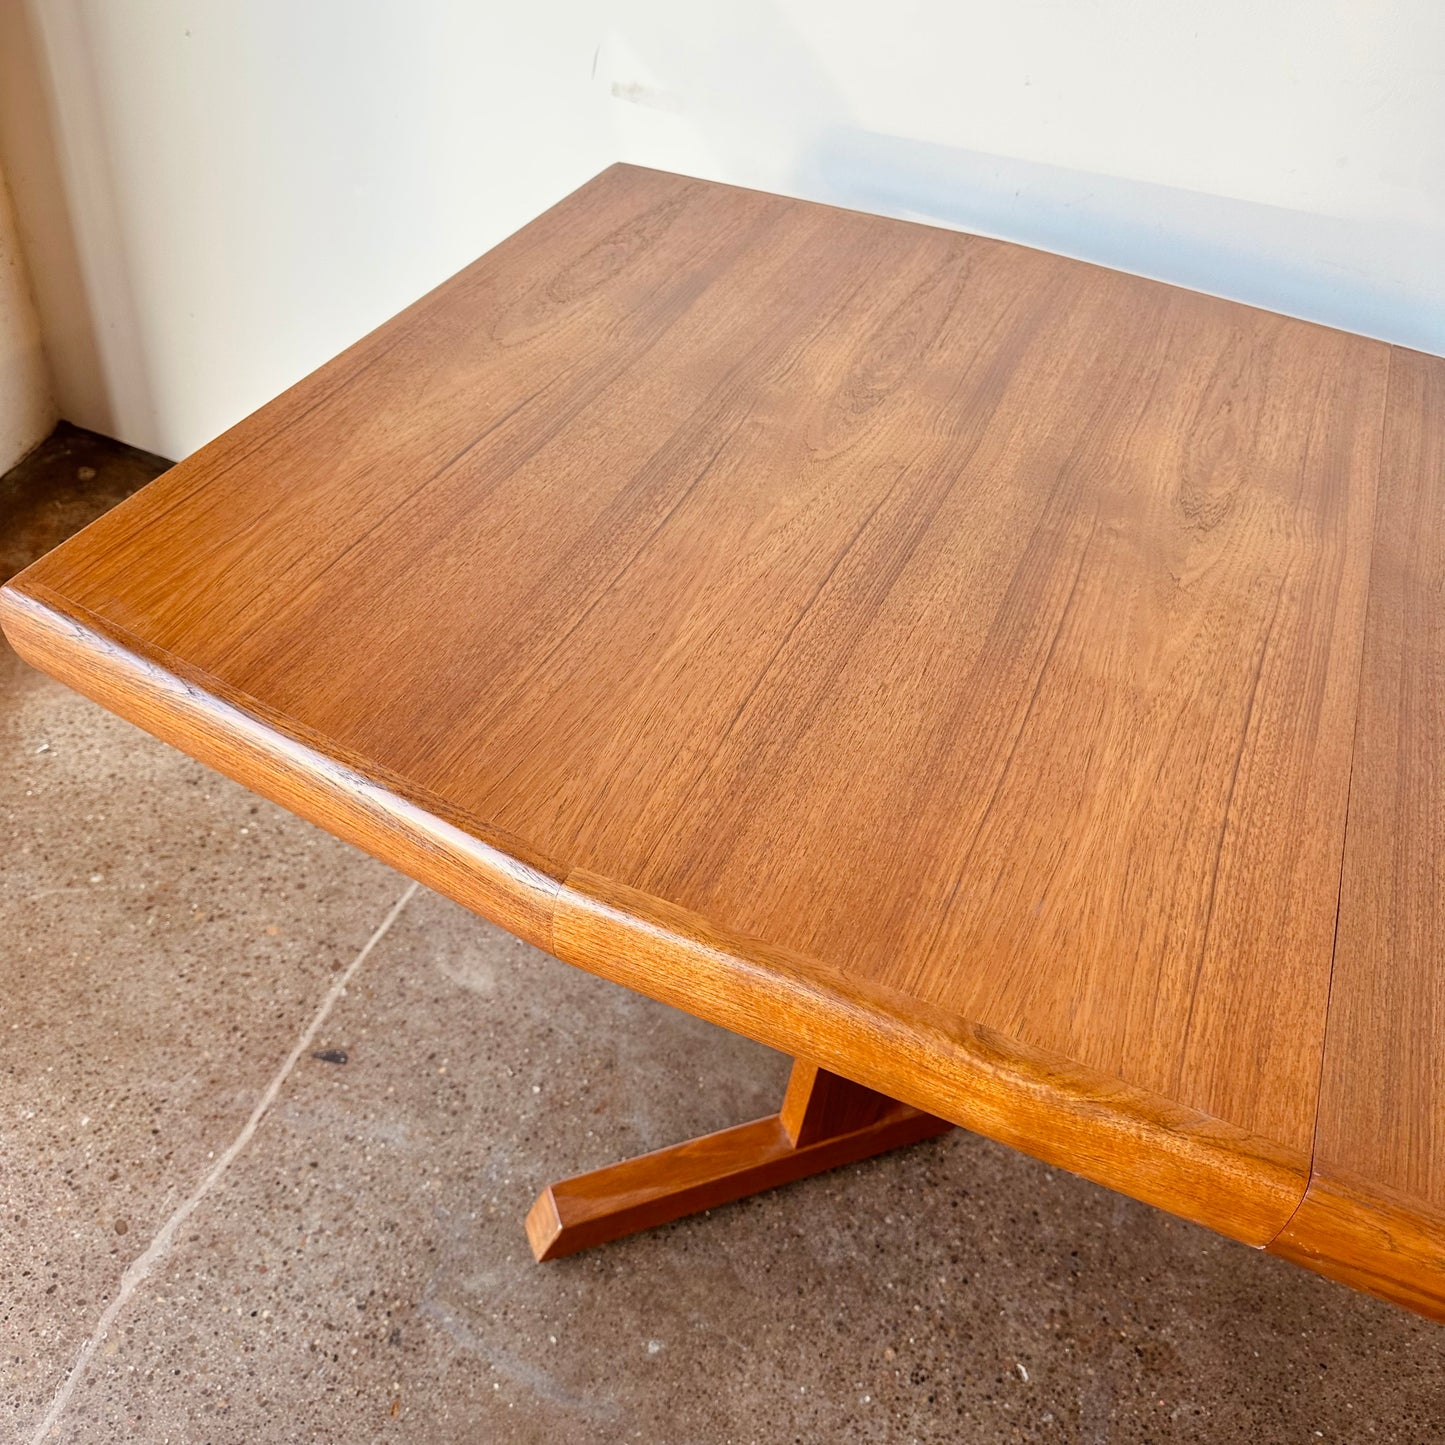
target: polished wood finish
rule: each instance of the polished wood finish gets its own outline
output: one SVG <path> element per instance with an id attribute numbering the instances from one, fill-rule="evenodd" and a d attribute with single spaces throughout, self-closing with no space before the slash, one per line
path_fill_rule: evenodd
<path id="1" fill-rule="evenodd" d="M 525 1230 L 538 1262 L 558 1258 L 783 1184 L 947 1132 L 954 1125 L 899 1103 L 800 1060 L 794 1066 L 780 1113 L 561 1181 L 543 1190 L 528 1213 Z"/>
<path id="2" fill-rule="evenodd" d="M 778 1119 L 792 1146 L 802 1147 L 870 1127 L 898 1109 L 897 1102 L 811 1063 L 799 1060 L 794 1062 Z M 935 1120 L 941 1133 L 954 1126 L 940 1120 Z"/>
<path id="3" fill-rule="evenodd" d="M 240 696 L 210 677 L 200 678 L 176 657 L 157 655 L 136 637 L 112 631 L 97 617 L 70 603 L 63 608 L 47 604 L 48 589 L 38 583 L 33 594 L 11 589 L 0 593 L 0 613 L 7 636 L 19 653 L 80 692 L 259 793 L 419 879 L 539 947 L 550 948 L 552 915 L 561 885 L 514 840 L 489 832 L 445 802 L 271 713 L 254 699 Z"/>
<path id="4" fill-rule="evenodd" d="M 1307 1171 L 1307 1156 L 1197 1110 L 946 1012 L 889 988 L 850 976 L 784 949 L 720 930 L 706 920 L 589 874 L 574 872 L 557 898 L 552 948 L 556 956 L 784 1051 L 793 1050 L 865 1086 L 1253 1244 L 1266 1244 L 1299 1201 Z"/>
<path id="5" fill-rule="evenodd" d="M 1359 1287 L 1445 1320 L 1445 360 L 1397 350 L 1392 361 L 1341 892 L 1338 933 L 1311 1183 L 1298 1211 L 1272 1248 Z"/>
<path id="6" fill-rule="evenodd" d="M 1336 921 L 1349 938 L 1353 892 L 1389 845 L 1346 837 L 1346 811 L 1394 707 L 1362 645 L 1391 646 L 1376 541 L 1382 445 L 1391 496 L 1431 495 L 1441 422 L 1399 379 L 1445 365 L 1395 351 L 1383 344 L 998 242 L 617 166 L 23 574 L 3 596 L 3 621 L 22 653 L 119 711 L 564 958 L 1257 1246 L 1307 1228 L 1316 1123 L 1371 1107 L 1349 1082 L 1350 1029 L 1325 1049 L 1327 1016 L 1356 996 L 1367 1032 L 1372 982 L 1330 991 Z M 1439 1077 L 1399 1086 L 1405 1117 L 1439 1106 Z M 1393 962 L 1410 997 L 1437 973 L 1424 951 Z M 1429 939 L 1400 929 L 1355 970 Z M 1417 1148 L 1419 1122 L 1392 1133 L 1391 1151 Z M 1399 787 L 1428 752 L 1411 740 Z"/>

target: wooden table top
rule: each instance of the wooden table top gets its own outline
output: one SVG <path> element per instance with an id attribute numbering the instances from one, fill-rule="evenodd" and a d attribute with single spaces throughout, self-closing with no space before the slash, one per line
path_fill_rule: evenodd
<path id="1" fill-rule="evenodd" d="M 1426 1311 L 1445 1314 L 1445 710 L 1445 360 L 996 241 L 618 165 L 31 568 L 4 593 L 5 628 L 22 654 L 126 716 L 561 957 L 1150 1202 Z"/>

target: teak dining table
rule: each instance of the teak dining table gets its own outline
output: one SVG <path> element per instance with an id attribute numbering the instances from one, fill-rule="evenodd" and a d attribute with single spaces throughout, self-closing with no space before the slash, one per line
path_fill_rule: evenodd
<path id="1" fill-rule="evenodd" d="M 1445 360 L 1025 247 L 628 166 L 615 166 L 21 574 L 3 593 L 3 626 L 22 656 L 148 730 L 560 958 L 782 1050 L 798 1059 L 779 1114 L 544 1189 L 526 1224 L 535 1253 L 548 1258 L 960 1124 L 1163 1209 L 1439 1319 L 1445 1308 Z"/>

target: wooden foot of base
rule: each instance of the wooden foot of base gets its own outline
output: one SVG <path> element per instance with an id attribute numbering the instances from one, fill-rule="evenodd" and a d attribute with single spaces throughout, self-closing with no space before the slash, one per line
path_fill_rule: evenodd
<path id="1" fill-rule="evenodd" d="M 727 1202 L 945 1132 L 951 1124 L 801 1061 L 795 1063 L 782 1110 L 777 1114 L 567 1179 L 543 1190 L 527 1215 L 526 1232 L 537 1261 L 554 1259 Z"/>

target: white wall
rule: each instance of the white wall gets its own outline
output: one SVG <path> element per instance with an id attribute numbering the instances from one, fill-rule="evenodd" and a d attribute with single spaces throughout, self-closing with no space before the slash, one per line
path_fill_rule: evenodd
<path id="1" fill-rule="evenodd" d="M 37 144 L 14 139 L 28 102 L 0 103 L 13 182 L 24 217 L 52 236 L 68 223 L 76 243 L 38 256 L 36 281 L 64 415 L 172 456 L 190 451 L 614 159 L 619 158 L 1022 240 L 1445 354 L 1445 5 L 1433 0 L 894 0 L 743 0 L 700 6 L 669 0 L 536 0 L 526 7 L 466 0 L 31 0 L 14 6 L 38 63 L 63 184 L 46 195 Z M 11 153 L 27 157 L 24 187 Z"/>
<path id="2" fill-rule="evenodd" d="M 56 419 L 38 321 L 31 296 L 28 275 L 16 232 L 5 177 L 0 173 L 0 473 L 7 470 L 47 436 Z"/>

